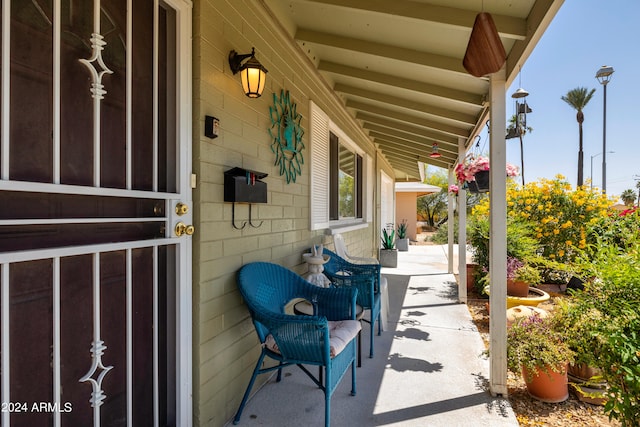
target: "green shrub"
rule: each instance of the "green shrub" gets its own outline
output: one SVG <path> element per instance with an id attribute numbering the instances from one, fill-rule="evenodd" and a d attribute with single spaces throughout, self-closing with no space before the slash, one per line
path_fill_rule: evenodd
<path id="1" fill-rule="evenodd" d="M 600 368 L 609 386 L 605 408 L 610 417 L 619 420 L 623 426 L 638 426 L 640 419 L 640 313 L 638 309 L 640 305 L 640 239 L 635 238 L 633 242 L 629 240 L 626 250 L 622 250 L 617 246 L 600 241 L 599 250 L 591 254 L 590 258 L 581 259 L 580 266 L 586 281 L 584 290 L 574 292 L 570 300 L 559 308 L 566 330 L 567 343 L 577 351 L 577 360 Z"/>
<path id="2" fill-rule="evenodd" d="M 447 222 L 441 225 L 437 230 L 435 234 L 431 236 L 431 242 L 438 244 L 448 244 L 448 230 L 449 220 Z M 454 223 L 454 243 L 458 244 L 458 221 L 457 216 Z"/>
<path id="3" fill-rule="evenodd" d="M 507 218 L 507 256 L 523 260 L 527 260 L 535 256 L 536 252 L 537 244 L 536 240 L 532 237 L 533 232 L 530 225 L 512 218 Z M 473 261 L 486 270 L 489 270 L 489 217 L 484 214 L 474 214 L 470 219 L 467 229 L 467 239 L 473 251 Z"/>

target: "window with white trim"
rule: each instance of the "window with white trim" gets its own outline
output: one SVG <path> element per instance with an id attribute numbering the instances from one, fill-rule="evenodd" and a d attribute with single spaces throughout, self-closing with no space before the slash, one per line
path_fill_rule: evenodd
<path id="1" fill-rule="evenodd" d="M 363 157 L 349 149 L 346 145 L 342 144 L 339 137 L 330 131 L 329 181 L 330 221 L 358 218 L 362 218 L 362 186 L 363 176 L 362 171 L 363 165 L 362 158 Z"/>
<path id="2" fill-rule="evenodd" d="M 369 168 L 372 163 L 361 149 L 337 127 L 319 107 L 311 101 L 310 112 L 310 146 L 311 160 L 310 164 L 311 182 L 310 201 L 311 209 L 311 230 L 351 224 L 364 223 L 363 218 L 369 218 L 371 209 L 367 206 L 371 203 L 372 197 L 364 197 L 363 190 L 370 187 L 365 182 L 365 177 L 371 174 L 365 174 L 365 164 Z"/>

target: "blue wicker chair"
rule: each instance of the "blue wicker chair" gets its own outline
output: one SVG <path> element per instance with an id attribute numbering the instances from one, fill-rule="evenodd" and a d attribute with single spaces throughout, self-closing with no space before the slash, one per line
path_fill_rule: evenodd
<path id="1" fill-rule="evenodd" d="M 234 419 L 234 424 L 238 423 L 249 396 L 257 375 L 278 370 L 277 381 L 281 381 L 281 371 L 283 367 L 295 364 L 307 374 L 325 393 L 325 426 L 330 426 L 330 401 L 333 393 L 350 366 L 352 373 L 352 395 L 356 394 L 356 338 L 360 325 L 355 319 L 357 290 L 345 288 L 320 288 L 308 282 L 293 272 L 279 265 L 262 262 L 253 262 L 242 267 L 237 276 L 239 289 L 248 308 L 259 339 L 262 344 L 262 350 L 239 408 Z M 353 334 L 346 339 L 347 343 L 343 350 L 332 357 L 332 350 L 330 334 L 331 321 L 349 320 L 345 323 L 353 329 Z M 311 316 L 285 314 L 285 308 L 292 300 L 301 298 L 313 303 L 315 315 Z M 277 360 L 278 365 L 271 367 L 261 368 L 265 357 Z M 321 369 L 317 379 L 304 365 L 318 365 Z"/>
<path id="2" fill-rule="evenodd" d="M 370 310 L 371 315 L 370 320 L 363 319 L 370 324 L 370 359 L 374 354 L 374 327 L 377 319 L 378 323 L 378 335 L 381 335 L 381 300 L 380 296 L 381 266 L 378 264 L 354 264 L 340 257 L 335 253 L 325 248 L 322 252 L 330 257 L 329 261 L 324 265 L 324 273 L 336 287 L 354 287 L 358 289 L 357 304 L 366 310 Z"/>

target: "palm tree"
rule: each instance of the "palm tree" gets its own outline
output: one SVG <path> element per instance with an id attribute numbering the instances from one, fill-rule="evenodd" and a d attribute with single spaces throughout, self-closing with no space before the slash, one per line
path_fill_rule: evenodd
<path id="1" fill-rule="evenodd" d="M 636 195 L 635 191 L 631 189 L 628 189 L 623 191 L 620 197 L 622 200 L 625 206 L 630 207 L 628 206 L 632 206 L 635 201 L 636 197 Z"/>
<path id="2" fill-rule="evenodd" d="M 585 87 L 579 87 L 569 91 L 566 95 L 565 95 L 560 98 L 577 111 L 576 118 L 579 125 L 579 142 L 578 165 L 578 171 L 577 186 L 583 186 L 583 130 L 582 125 L 584 118 L 583 110 L 594 94 L 596 89 L 589 90 Z"/>

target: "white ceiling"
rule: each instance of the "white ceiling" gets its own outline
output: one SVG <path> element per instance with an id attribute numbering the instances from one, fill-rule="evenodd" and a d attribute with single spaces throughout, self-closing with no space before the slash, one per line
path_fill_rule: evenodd
<path id="1" fill-rule="evenodd" d="M 447 168 L 456 162 L 458 137 L 466 138 L 468 146 L 487 120 L 489 77 L 477 78 L 467 73 L 462 64 L 476 15 L 482 10 L 491 13 L 507 53 L 507 85 L 511 82 L 564 0 L 263 0 L 343 101 L 351 114 L 365 129 L 395 170 L 397 179 L 419 179 L 418 161 Z M 432 143 L 438 143 L 442 156 L 438 159 L 429 158 Z"/>

